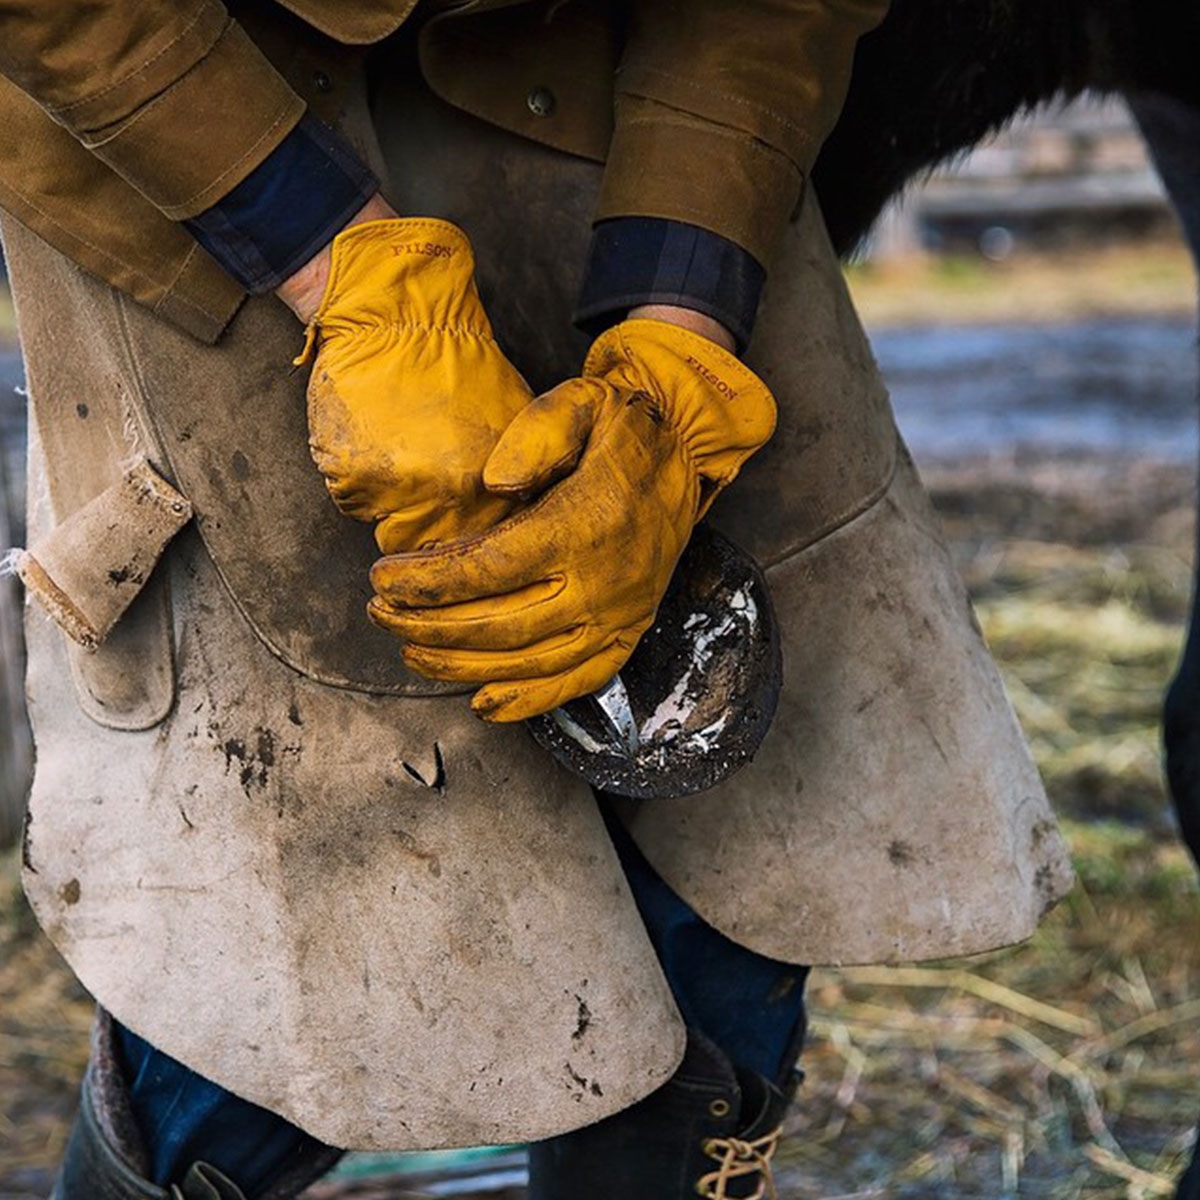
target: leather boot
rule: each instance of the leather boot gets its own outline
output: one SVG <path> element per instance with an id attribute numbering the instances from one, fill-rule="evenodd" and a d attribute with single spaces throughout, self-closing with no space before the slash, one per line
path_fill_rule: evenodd
<path id="1" fill-rule="evenodd" d="M 770 1162 L 778 1143 L 782 1117 L 801 1077 L 796 1071 L 784 1090 L 756 1073 L 736 1067 L 708 1038 L 689 1030 L 687 1051 L 680 1067 L 663 1087 L 637 1104 L 601 1122 L 531 1146 L 529 1160 L 529 1200 L 696 1200 L 758 1200 L 775 1195 Z"/>
<path id="2" fill-rule="evenodd" d="M 130 1105 L 121 1067 L 116 1051 L 111 1018 L 101 1009 L 93 1032 L 91 1053 L 81 1089 L 80 1105 L 50 1200 L 248 1200 L 242 1191 L 219 1171 L 205 1163 L 194 1163 L 180 1184 L 164 1188 L 145 1179 L 148 1166 L 142 1141 Z M 329 1169 L 339 1156 L 339 1151 L 323 1151 L 276 1183 L 260 1200 L 289 1200 Z"/>

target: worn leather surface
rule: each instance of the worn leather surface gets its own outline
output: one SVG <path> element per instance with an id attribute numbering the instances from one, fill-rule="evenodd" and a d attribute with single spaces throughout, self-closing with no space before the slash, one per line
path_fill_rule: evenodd
<path id="1" fill-rule="evenodd" d="M 153 728 L 170 713 L 176 697 L 170 594 L 162 573 L 153 575 L 98 650 L 90 651 L 64 638 L 64 649 L 75 686 L 75 701 L 93 721 L 116 730 L 141 730 Z"/>
<path id="2" fill-rule="evenodd" d="M 39 611 L 29 610 L 29 707 L 39 752 L 26 845 L 25 887 L 39 919 L 87 988 L 124 1024 L 194 1069 L 336 1146 L 395 1149 L 501 1142 L 551 1135 L 621 1110 L 668 1078 L 683 1050 L 683 1031 L 589 790 L 552 763 L 519 728 L 487 729 L 456 699 L 403 700 L 355 695 L 314 682 L 283 665 L 260 644 L 230 601 L 196 535 L 187 530 L 172 547 L 180 702 L 156 730 L 119 734 L 94 723 L 74 704 L 60 632 Z M 40 453 L 34 446 L 31 523 L 39 529 L 47 522 Z"/>
<path id="3" fill-rule="evenodd" d="M 119 734 L 94 722 L 75 702 L 62 634 L 35 609 L 28 617 L 30 711 L 39 753 L 27 843 L 26 889 L 44 927 L 93 994 L 125 1024 L 188 1065 L 336 1145 L 389 1148 L 499 1142 L 554 1133 L 616 1111 L 658 1086 L 682 1054 L 682 1029 L 589 791 L 545 757 L 520 728 L 491 732 L 458 699 L 398 701 L 330 688 L 284 664 L 258 639 L 192 530 L 169 549 L 179 700 L 157 729 Z M 308 457 L 303 431 L 303 376 L 281 372 L 277 363 L 300 332 L 290 315 L 270 341 L 253 322 L 215 392 L 207 350 L 159 323 L 146 328 L 169 339 L 147 362 L 168 374 L 143 373 L 129 353 L 125 303 L 22 229 L 7 238 L 38 423 L 61 432 L 62 400 L 96 386 L 144 400 L 169 387 L 198 442 L 244 424 L 248 405 L 263 403 L 259 382 L 280 374 L 296 407 L 274 415 L 291 418 L 297 480 L 244 473 L 263 490 L 225 504 L 218 488 L 194 488 L 200 522 L 254 534 L 252 500 L 286 496 L 291 520 L 311 487 L 314 529 L 328 513 L 331 539 L 361 530 L 334 510 Z M 321 543 L 301 529 L 278 557 L 296 582 L 294 621 L 316 615 L 330 578 Z M 37 538 L 54 520 L 43 462 L 36 436 L 32 450 L 30 531 Z M 346 640 L 373 633 L 361 608 L 340 598 Z M 272 561 L 255 565 L 246 550 L 243 570 L 266 593 L 280 584 Z M 231 461 L 235 481 L 240 460 L 209 445 L 192 472 Z M 91 360 L 58 352 L 76 334 L 97 351 Z M 87 475 L 87 463 L 74 453 L 55 464 L 71 479 Z M 380 633 L 383 669 L 398 669 L 393 641 Z M 347 539 L 360 556 L 363 588 L 372 553 Z M 247 457 L 264 453 L 260 431 L 245 444 Z"/>
<path id="4" fill-rule="evenodd" d="M 669 1075 L 683 1047 L 677 1019 L 588 790 L 553 766 L 517 728 L 487 728 L 468 715 L 464 697 L 390 697 L 324 686 L 320 679 L 405 688 L 388 635 L 372 633 L 352 596 L 372 557 L 368 533 L 335 514 L 304 447 L 303 379 L 280 368 L 300 330 L 273 301 L 248 304 L 219 348 L 203 347 L 92 281 L 34 237 L 12 238 L 21 327 L 55 491 L 66 469 L 50 439 L 83 396 L 110 395 L 154 417 L 166 470 L 197 508 L 198 535 L 186 531 L 169 549 L 179 701 L 155 731 L 122 734 L 98 726 L 74 704 L 60 634 L 35 613 L 29 623 L 31 710 L 39 748 L 25 882 L 41 922 L 85 983 L 127 1025 L 190 1065 L 334 1144 L 411 1147 L 543 1137 L 629 1105 Z M 812 203 L 787 233 L 750 357 L 779 402 L 778 432 L 713 509 L 723 526 L 767 564 L 784 634 L 787 677 L 779 717 L 756 762 L 716 792 L 688 801 L 629 809 L 637 842 L 672 885 L 714 925 L 755 950 L 802 962 L 916 959 L 989 948 L 1024 937 L 1070 876 L 1046 801 L 921 491 L 899 449 L 886 398 Z M 421 109 L 405 76 L 385 87 L 379 105 L 406 104 L 383 148 L 397 165 L 394 195 L 406 213 L 437 212 L 464 225 L 476 245 L 483 293 L 501 342 L 537 389 L 577 372 L 583 348 L 568 320 L 598 169 L 502 134 L 431 100 Z M 45 528 L 52 508 L 35 468 L 33 530 Z M 91 490 L 105 486 L 105 456 L 98 452 Z"/>
<path id="5" fill-rule="evenodd" d="M 96 649 L 105 639 L 147 583 L 167 543 L 191 519 L 191 506 L 144 461 L 133 463 L 122 479 L 61 522 L 34 546 L 18 555 L 14 564 L 28 594 L 43 604 L 67 635 L 86 649 Z"/>
<path id="6" fill-rule="evenodd" d="M 659 320 L 626 320 L 599 335 L 579 374 L 524 408 L 504 430 L 481 475 L 494 494 L 542 498 L 468 541 L 383 557 L 372 570 L 371 618 L 401 638 L 406 664 L 432 678 L 484 685 L 471 699 L 472 710 L 487 720 L 509 722 L 539 716 L 606 686 L 623 666 L 654 618 L 695 526 L 718 491 L 733 482 L 742 463 L 769 438 L 775 423 L 775 403 L 764 385 L 741 361 L 707 338 Z"/>
<path id="7" fill-rule="evenodd" d="M 103 1009 L 98 1009 L 92 1032 L 90 1054 L 81 1089 L 79 1105 L 50 1200 L 243 1200 L 242 1192 L 224 1176 L 205 1163 L 194 1163 L 186 1172 L 182 1184 L 168 1189 L 149 1182 L 150 1168 L 142 1138 L 130 1102 L 124 1069 L 119 1056 L 112 1019 Z M 267 1193 L 258 1194 L 254 1200 L 292 1200 L 309 1184 L 328 1172 L 341 1155 L 336 1149 L 312 1144 L 294 1157 L 284 1174 L 272 1183 Z"/>
<path id="8" fill-rule="evenodd" d="M 716 927 L 762 953 L 801 962 L 898 961 L 980 950 L 1028 937 L 1042 911 L 1071 885 L 1070 867 L 1041 785 L 940 534 L 897 436 L 885 390 L 811 197 L 782 239 L 747 359 L 777 398 L 777 430 L 713 507 L 711 518 L 766 567 L 784 630 L 785 691 L 780 713 L 758 760 L 709 796 L 628 806 L 633 833 L 657 869 Z M 389 162 L 423 161 L 431 167 L 418 178 L 393 171 L 401 211 L 446 211 L 471 232 L 481 269 L 481 288 L 501 343 L 538 390 L 577 370 L 578 336 L 536 318 L 543 312 L 569 309 L 586 241 L 586 216 L 600 176 L 596 168 L 517 141 L 423 98 L 419 83 L 403 72 L 383 85 L 378 108 L 406 112 L 404 123 L 381 123 L 381 146 Z M 514 238 L 505 214 L 523 203 L 539 239 Z M 504 305 L 494 278 L 528 302 Z M 915 641 L 911 632 L 928 618 L 932 631 Z"/>
<path id="9" fill-rule="evenodd" d="M 340 512 L 370 525 L 382 553 L 400 552 L 483 533 L 512 512 L 515 502 L 483 487 L 483 465 L 510 423 L 532 399 L 531 391 L 497 345 L 474 283 L 474 258 L 469 239 L 454 224 L 429 217 L 362 222 L 334 238 L 328 284 L 310 324 L 304 359 L 312 359 L 307 394 L 310 451 Z"/>
<path id="10" fill-rule="evenodd" d="M 440 689 L 404 669 L 392 638 L 367 623 L 364 609 L 371 594 L 367 574 L 375 553 L 370 528 L 347 520 L 336 511 L 308 454 L 303 374 L 289 368 L 304 333 L 289 311 L 271 299 L 248 304 L 219 349 L 199 345 L 129 300 L 54 259 L 56 288 L 47 288 L 37 278 L 45 268 L 46 246 L 11 220 L 5 227 L 29 367 L 32 405 L 50 461 L 60 465 L 49 488 L 59 520 L 120 478 L 122 460 L 138 448 L 153 445 L 152 459 L 192 503 L 199 528 L 245 617 L 282 661 L 336 686 L 432 695 Z"/>
<path id="11" fill-rule="evenodd" d="M 10 218 L 1 226 L 10 278 L 21 299 L 23 328 L 38 331 L 39 353 L 26 353 L 30 424 L 58 468 L 47 487 L 46 505 L 53 518 L 44 528 L 68 521 L 109 489 L 119 487 L 128 463 L 141 460 L 161 466 L 146 428 L 131 403 L 131 385 L 114 362 L 115 293 L 95 287 L 84 296 L 63 281 L 63 292 L 47 285 L 37 260 L 21 252 L 24 245 L 43 252 L 46 247 Z M 121 729 L 147 729 L 161 720 L 171 708 L 175 695 L 169 599 L 161 571 L 152 573 L 124 615 L 99 648 L 86 650 L 72 642 L 64 648 L 79 704 L 97 721 Z M 94 561 L 82 569 L 103 575 L 109 567 Z M 35 545 L 38 539 L 31 527 L 28 540 Z M 83 279 L 77 270 L 70 277 Z"/>
<path id="12" fill-rule="evenodd" d="M 836 963 L 893 962 L 973 953 L 1022 940 L 1072 883 L 1071 869 L 1038 777 L 914 471 L 905 456 L 884 498 L 847 525 L 767 571 L 783 639 L 784 681 L 778 714 L 756 758 L 738 774 L 697 800 L 626 804 L 624 815 L 635 838 L 659 873 L 702 915 L 735 940 L 771 957 Z"/>
<path id="13" fill-rule="evenodd" d="M 748 358 L 776 394 L 780 416 L 777 432 L 713 509 L 719 526 L 766 565 L 783 639 L 784 685 L 776 721 L 753 763 L 697 801 L 630 802 L 625 813 L 635 838 L 657 870 L 707 919 L 731 937 L 770 957 L 813 962 L 903 961 L 977 952 L 1027 938 L 1046 909 L 1070 887 L 1073 875 L 1040 781 L 922 488 L 895 431 L 887 399 L 816 210 L 811 202 L 783 240 L 780 265 L 769 285 Z"/>

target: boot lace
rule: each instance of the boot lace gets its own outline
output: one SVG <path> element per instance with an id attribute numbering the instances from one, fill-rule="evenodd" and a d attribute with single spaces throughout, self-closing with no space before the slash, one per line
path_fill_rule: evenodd
<path id="1" fill-rule="evenodd" d="M 702 1145 L 703 1152 L 718 1164 L 718 1169 L 702 1176 L 696 1183 L 696 1193 L 706 1200 L 729 1200 L 728 1181 L 755 1174 L 762 1175 L 756 1188 L 745 1200 L 778 1200 L 771 1167 L 771 1161 L 777 1149 L 783 1127 L 776 1127 L 766 1135 L 753 1141 L 746 1141 L 733 1137 L 709 1138 Z"/>

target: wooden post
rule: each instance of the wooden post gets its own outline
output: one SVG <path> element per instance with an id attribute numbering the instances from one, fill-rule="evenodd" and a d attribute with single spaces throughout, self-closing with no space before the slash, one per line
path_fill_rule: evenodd
<path id="1" fill-rule="evenodd" d="M 24 701 L 24 645 L 22 619 L 22 594 L 18 580 L 10 576 L 0 578 L 0 850 L 10 846 L 19 839 L 32 769 L 32 745 Z M 21 503 L 22 487 L 14 497 L 7 479 L 6 449 L 0 437 L 0 554 L 12 545 L 12 505 Z"/>

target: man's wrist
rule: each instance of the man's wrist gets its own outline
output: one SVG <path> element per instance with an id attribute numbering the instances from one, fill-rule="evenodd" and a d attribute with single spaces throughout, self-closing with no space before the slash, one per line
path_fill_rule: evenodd
<path id="1" fill-rule="evenodd" d="M 275 289 L 275 295 L 287 305 L 302 323 L 308 324 L 319 307 L 328 282 L 332 261 L 332 240 Z M 343 230 L 369 221 L 395 218 L 399 216 L 378 191 L 344 226 Z"/>
<path id="2" fill-rule="evenodd" d="M 646 304 L 631 308 L 626 316 L 630 319 L 642 318 L 660 320 L 680 326 L 707 338 L 731 353 L 736 353 L 736 339 L 730 330 L 713 318 L 703 313 L 681 306 L 661 304 Z"/>

